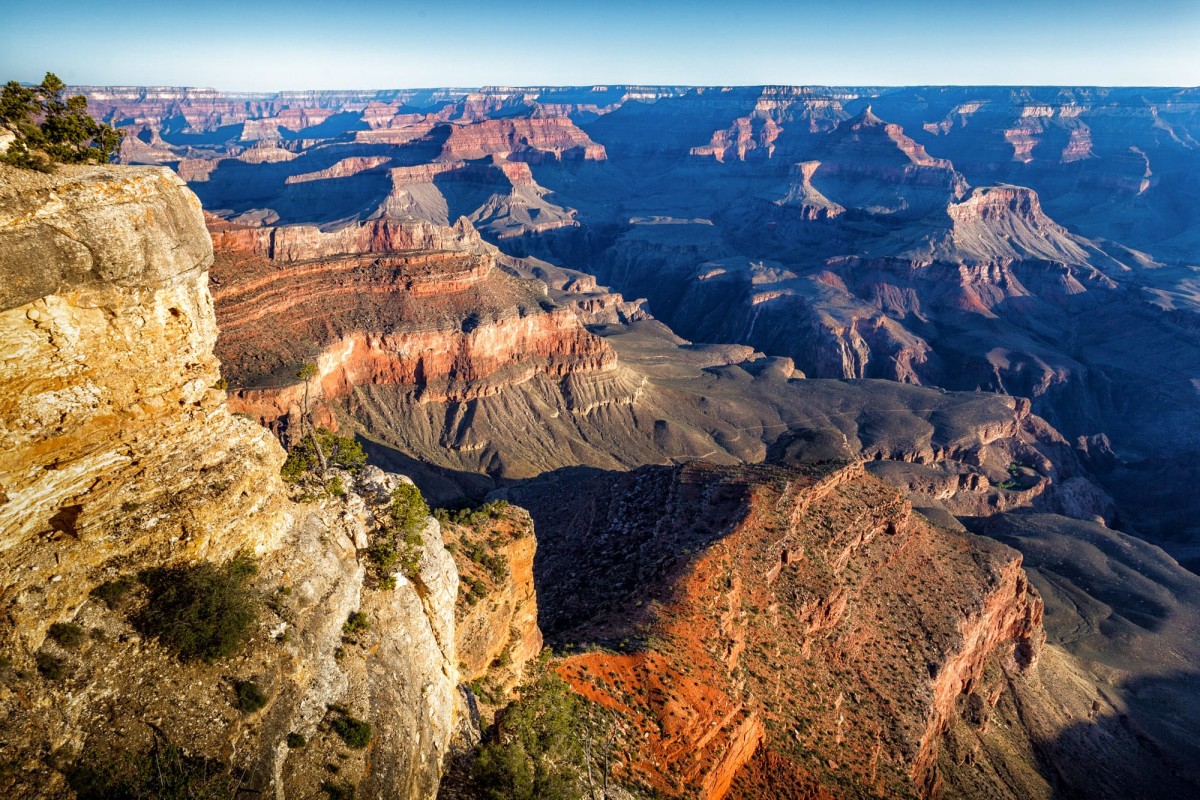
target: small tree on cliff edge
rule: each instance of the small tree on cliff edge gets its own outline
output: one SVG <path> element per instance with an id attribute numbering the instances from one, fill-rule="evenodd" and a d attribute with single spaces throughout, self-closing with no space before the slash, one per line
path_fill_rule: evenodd
<path id="1" fill-rule="evenodd" d="M 306 429 L 321 466 L 321 476 L 323 480 L 328 474 L 328 464 L 310 417 L 309 392 L 310 381 L 319 374 L 317 365 L 313 363 L 305 363 L 297 373 L 297 377 L 304 382 L 303 408 L 301 418 L 302 424 Z"/>
<path id="2" fill-rule="evenodd" d="M 65 85 L 54 73 L 47 73 L 40 85 L 27 87 L 13 80 L 0 89 L 0 126 L 12 132 L 16 138 L 0 156 L 0 161 L 19 167 L 47 172 L 52 170 L 55 163 L 107 163 L 120 145 L 124 132 L 97 121 L 87 113 L 87 99 L 81 95 L 64 98 Z"/>

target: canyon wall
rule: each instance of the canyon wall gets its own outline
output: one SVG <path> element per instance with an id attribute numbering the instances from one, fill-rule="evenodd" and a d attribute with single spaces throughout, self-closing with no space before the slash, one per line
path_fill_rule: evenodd
<path id="1" fill-rule="evenodd" d="M 435 519 L 426 519 L 417 563 L 390 588 L 370 576 L 361 555 L 389 522 L 392 491 L 405 479 L 371 468 L 339 475 L 345 492 L 297 502 L 279 476 L 284 450 L 266 430 L 229 410 L 213 349 L 218 329 L 207 277 L 212 254 L 198 200 L 167 170 L 60 167 L 52 176 L 0 169 L 0 371 L 0 428 L 8 444 L 0 461 L 0 753 L 0 790 L 9 796 L 69 797 L 102 779 L 139 780 L 136 765 L 178 747 L 190 780 L 227 781 L 281 798 L 308 796 L 339 766 L 337 782 L 370 797 L 435 797 L 453 725 L 458 680 L 453 614 L 460 581 Z M 236 555 L 256 558 L 253 591 L 264 606 L 245 646 L 233 658 L 210 662 L 175 658 L 140 621 L 155 613 L 154 572 L 224 562 Z M 370 752 L 348 750 L 334 730 L 339 718 L 363 718 L 373 730 Z M 250 682 L 264 692 L 261 707 L 239 710 L 235 689 Z M 348 641 L 345 626 L 352 612 L 363 612 L 368 623 Z M 124 587 L 119 595 L 92 592 L 101 585 Z"/>
<path id="2" fill-rule="evenodd" d="M 1011 683 L 1023 684 L 1043 645 L 1042 602 L 1027 582 L 1018 553 L 980 538 L 938 529 L 919 516 L 894 490 L 867 476 L 859 464 L 802 471 L 763 467 L 722 468 L 698 463 L 674 469 L 648 469 L 575 483 L 576 512 L 556 519 L 536 485 L 509 492 L 514 501 L 530 504 L 542 535 L 539 566 L 545 588 L 539 594 L 550 640 L 586 651 L 566 658 L 558 668 L 575 689 L 612 714 L 621 736 L 620 780 L 678 798 L 837 796 L 845 788 L 893 796 L 938 796 L 945 772 L 961 768 L 939 756 L 945 735 L 975 703 L 991 707 Z M 1025 766 L 1036 777 L 1027 785 L 993 775 L 988 790 L 993 796 L 1050 796 L 1032 758 Z"/>

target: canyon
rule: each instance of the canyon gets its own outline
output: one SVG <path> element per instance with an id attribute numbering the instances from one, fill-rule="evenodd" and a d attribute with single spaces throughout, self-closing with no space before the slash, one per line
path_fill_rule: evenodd
<path id="1" fill-rule="evenodd" d="M 1 172 L 5 378 L 0 417 L 13 449 L 0 460 L 5 662 L 0 705 L 7 727 L 0 787 L 50 796 L 69 791 L 72 765 L 128 742 L 178 741 L 278 796 L 307 796 L 330 780 L 371 797 L 471 797 L 472 754 L 496 737 L 538 654 L 613 732 L 612 797 L 1189 797 L 1200 785 L 1194 736 L 1200 609 L 1197 473 L 1200 351 L 1196 281 L 1200 98 L 1195 89 L 700 87 L 594 86 L 243 94 L 165 87 L 82 87 L 92 113 L 127 132 L 120 168 L 64 169 L 48 178 Z M 260 559 L 257 587 L 289 592 L 243 655 L 227 665 L 178 664 L 90 591 L 131 571 L 226 560 L 249 551 Z M 372 466 L 338 474 L 347 491 L 313 498 L 279 478 L 286 449 L 301 443 L 307 420 L 360 441 Z M 382 587 L 365 554 L 388 522 L 388 498 L 411 478 L 432 506 L 416 571 Z M 270 705 L 249 716 L 215 700 L 211 687 L 253 679 L 270 688 Z M 366 753 L 341 748 L 330 727 L 349 712 L 371 721 L 376 738 Z M 69 652 L 46 632 L 68 620 L 105 633 Z M 56 683 L 37 670 L 39 653 L 65 661 L 70 675 Z M 361 609 L 371 627 L 347 639 L 342 626 Z"/>

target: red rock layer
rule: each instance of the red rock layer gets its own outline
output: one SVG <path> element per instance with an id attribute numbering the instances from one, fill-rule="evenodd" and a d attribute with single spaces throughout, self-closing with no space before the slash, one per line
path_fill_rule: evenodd
<path id="1" fill-rule="evenodd" d="M 614 368 L 617 357 L 603 340 L 587 332 L 570 309 L 550 307 L 537 283 L 517 279 L 495 268 L 493 251 L 467 242 L 466 228 L 456 232 L 423 223 L 404 225 L 381 221 L 326 234 L 314 229 L 234 229 L 213 231 L 218 254 L 211 274 L 221 335 L 217 343 L 227 379 L 238 388 L 231 393 L 231 407 L 274 427 L 299 409 L 305 388 L 294 379 L 300 363 L 315 362 L 319 371 L 308 390 L 319 405 L 349 396 L 356 385 L 409 386 L 422 401 L 462 401 L 490 395 L 540 374 L 554 378 Z M 326 256 L 337 247 L 361 252 Z M 324 407 L 322 420 L 331 424 L 333 415 Z"/>
<path id="2" fill-rule="evenodd" d="M 1026 582 L 1018 553 L 931 526 L 893 490 L 850 465 L 822 476 L 768 468 L 719 468 L 695 464 L 680 468 L 668 484 L 646 476 L 629 479 L 625 492 L 607 498 L 609 547 L 634 556 L 638 585 L 617 610 L 589 622 L 572 634 L 578 641 L 621 641 L 625 653 L 591 652 L 565 659 L 560 670 L 576 690 L 612 711 L 619 721 L 628 758 L 621 766 L 622 779 L 651 787 L 666 797 L 713 798 L 839 797 L 846 787 L 883 796 L 929 796 L 939 786 L 939 741 L 972 694 L 994 704 L 1002 672 L 1018 673 L 1031 663 L 1043 639 L 1040 600 Z M 626 576 L 615 570 L 608 579 L 619 585 Z"/>
<path id="3" fill-rule="evenodd" d="M 486 120 L 468 125 L 453 125 L 442 151 L 442 159 L 469 160 L 483 158 L 493 155 L 503 155 L 514 161 L 530 161 L 576 159 L 601 160 L 607 158 L 604 147 L 594 142 L 569 119 L 547 117 Z"/>

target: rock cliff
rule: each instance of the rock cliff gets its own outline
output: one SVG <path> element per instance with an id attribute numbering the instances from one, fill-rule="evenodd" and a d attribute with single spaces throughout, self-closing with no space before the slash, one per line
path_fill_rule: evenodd
<path id="1" fill-rule="evenodd" d="M 943 772 L 959 769 L 941 754 L 947 731 L 976 708 L 991 708 L 1011 682 L 1023 683 L 1042 646 L 1041 601 L 1026 579 L 1018 553 L 986 540 L 938 529 L 919 516 L 894 490 L 865 475 L 860 465 L 803 471 L 694 464 L 675 469 L 650 469 L 577 484 L 575 514 L 542 520 L 532 491 L 514 492 L 514 499 L 531 503 L 542 535 L 540 596 L 550 640 L 590 651 L 567 657 L 558 668 L 577 690 L 611 712 L 622 733 L 620 779 L 671 796 L 699 798 L 837 796 L 843 792 L 922 797 L 938 795 Z M 1028 787 L 1001 778 L 993 778 L 992 793 L 1019 795 Z"/>
<path id="2" fill-rule="evenodd" d="M 19 636 L 26 647 L 36 647 L 50 622 L 80 606 L 107 563 L 148 553 L 164 561 L 185 558 L 224 559 L 240 548 L 261 551 L 275 547 L 294 517 L 277 476 L 283 453 L 266 432 L 226 409 L 217 360 L 211 352 L 218 332 L 206 278 L 212 255 L 197 200 L 173 174 L 159 169 L 80 169 L 43 179 L 6 170 L 0 204 L 4 280 L 1 338 L 4 349 L 0 425 L 8 445 L 0 458 L 7 637 Z"/>
<path id="3" fill-rule="evenodd" d="M 303 389 L 293 378 L 299 364 L 315 361 L 319 372 L 310 387 L 319 403 L 355 402 L 355 387 L 388 387 L 421 403 L 466 403 L 542 377 L 554 381 L 574 376 L 602 375 L 615 369 L 615 357 L 604 341 L 586 332 L 571 309 L 553 306 L 538 284 L 516 278 L 496 267 L 496 252 L 480 242 L 467 222 L 449 230 L 425 223 L 390 220 L 331 233 L 248 229 L 217 233 L 216 298 L 222 334 L 217 351 L 232 365 L 229 377 L 236 387 L 234 406 L 279 429 L 298 408 Z"/>
<path id="4" fill-rule="evenodd" d="M 459 577 L 434 519 L 425 520 L 419 557 L 393 588 L 372 579 L 359 556 L 388 522 L 392 491 L 405 479 L 370 468 L 341 475 L 343 494 L 295 503 L 279 475 L 285 453 L 268 431 L 229 410 L 213 348 L 218 330 L 208 283 L 211 247 L 197 199 L 166 169 L 62 168 L 50 176 L 0 170 L 0 371 L 0 428 L 8 444 L 0 461 L 0 753 L 0 790 L 8 796 L 66 797 L 115 770 L 113 780 L 143 780 L 138 765 L 172 752 L 188 781 L 230 781 L 277 798 L 308 796 L 338 769 L 336 781 L 370 797 L 434 797 L 453 725 L 458 676 L 453 622 Z M 240 652 L 217 662 L 178 659 L 151 634 L 153 571 L 226 561 L 238 553 L 258 561 L 252 590 L 264 607 Z M 336 731 L 350 717 L 371 724 L 371 750 L 348 750 Z M 250 684 L 262 695 L 250 706 L 238 694 Z M 365 621 L 348 633 L 347 619 L 360 610 Z"/>

